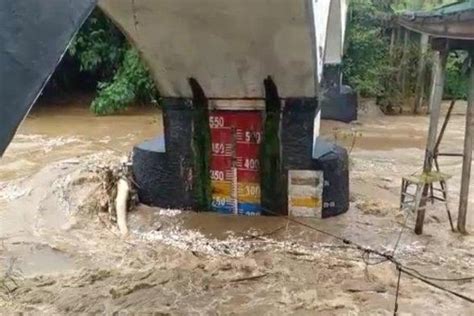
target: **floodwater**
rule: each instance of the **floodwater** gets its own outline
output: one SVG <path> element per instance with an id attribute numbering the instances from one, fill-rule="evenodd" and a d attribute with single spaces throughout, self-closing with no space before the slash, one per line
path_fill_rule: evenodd
<path id="1" fill-rule="evenodd" d="M 94 171 L 96 166 L 116 163 L 138 143 L 163 133 L 160 110 L 151 108 L 134 108 L 120 115 L 96 118 L 86 107 L 91 98 L 73 95 L 69 100 L 53 100 L 36 107 L 21 127 L 0 163 L 0 311 L 11 313 L 19 311 L 44 314 L 137 312 L 144 313 L 211 315 L 223 314 L 264 315 L 298 314 L 303 315 L 393 315 L 397 273 L 393 264 L 387 262 L 375 265 L 365 265 L 362 253 L 325 235 L 280 217 L 240 217 L 159 209 L 142 206 L 127 216 L 131 235 L 125 238 L 96 211 L 101 183 Z M 347 214 L 326 220 L 306 219 L 304 223 L 369 247 L 385 251 L 391 251 L 400 235 L 400 242 L 395 253 L 398 260 L 427 274 L 442 277 L 458 277 L 472 274 L 474 263 L 474 238 L 450 232 L 444 207 L 437 205 L 428 207 L 424 236 L 413 235 L 413 216 L 409 216 L 404 229 L 405 215 L 398 210 L 401 176 L 419 171 L 422 164 L 428 118 L 424 116 L 385 116 L 372 108 L 362 112 L 358 122 L 349 124 L 326 121 L 322 123 L 322 134 L 350 150 L 351 188 L 351 208 Z M 401 314 L 474 315 L 473 305 L 403 275 L 399 301 Z M 455 109 L 442 146 L 442 151 L 459 152 L 462 148 L 465 103 Z M 439 159 L 442 170 L 453 175 L 450 183 L 451 211 L 456 217 L 461 165 L 459 158 Z M 442 285 L 474 297 L 474 282 L 456 282 Z M 473 216 L 469 216 L 469 231 L 474 229 Z M 470 205 L 474 204 L 474 191 L 470 192 Z"/>
<path id="2" fill-rule="evenodd" d="M 76 96 L 66 100 L 55 100 L 41 101 L 34 108 L 19 130 L 14 141 L 7 150 L 0 164 L 0 181 L 12 179 L 29 175 L 38 170 L 48 163 L 67 158 L 75 157 L 94 152 L 108 150 L 116 151 L 126 155 L 135 144 L 163 133 L 161 114 L 160 110 L 147 107 L 134 107 L 122 114 L 109 116 L 99 117 L 92 114 L 87 107 L 92 98 L 88 96 Z"/>

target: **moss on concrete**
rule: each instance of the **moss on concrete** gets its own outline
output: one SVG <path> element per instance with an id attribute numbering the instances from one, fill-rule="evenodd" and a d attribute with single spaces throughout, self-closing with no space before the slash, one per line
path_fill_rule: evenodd
<path id="1" fill-rule="evenodd" d="M 283 192 L 282 181 L 280 135 L 281 105 L 276 86 L 269 77 L 265 82 L 266 96 L 266 109 L 264 127 L 264 135 L 261 147 L 260 166 L 261 164 L 261 183 L 262 199 L 261 203 L 265 214 L 265 209 L 275 212 L 280 212 L 282 208 L 282 196 Z"/>
<path id="2" fill-rule="evenodd" d="M 207 211 L 211 209 L 212 193 L 210 175 L 211 143 L 211 133 L 209 123 L 209 119 L 208 102 L 203 91 L 195 79 L 190 79 L 190 84 L 193 91 L 194 98 L 193 101 L 193 139 L 192 143 L 193 151 L 194 170 L 193 181 L 193 188 L 196 204 L 196 208 L 201 211 Z"/>

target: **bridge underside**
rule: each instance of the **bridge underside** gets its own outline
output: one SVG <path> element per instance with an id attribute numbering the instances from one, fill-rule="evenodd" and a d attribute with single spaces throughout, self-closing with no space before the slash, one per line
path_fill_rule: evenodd
<path id="1" fill-rule="evenodd" d="M 61 59 L 75 34 L 97 4 L 123 32 L 137 49 L 148 66 L 162 97 L 165 117 L 165 140 L 136 147 L 134 169 L 140 188 L 142 200 L 160 206 L 231 210 L 235 213 L 259 214 L 265 209 L 286 213 L 293 205 L 296 212 L 325 217 L 340 214 L 348 209 L 348 178 L 347 153 L 342 148 L 322 142 L 319 138 L 320 105 L 318 100 L 325 56 L 330 2 L 305 0 L 228 1 L 216 0 L 89 0 L 75 1 L 53 0 L 26 0 L 22 1 L 3 1 L 0 5 L 0 39 L 3 45 L 0 51 L 0 101 L 0 154 L 4 152 L 19 125 L 34 103 Z"/>

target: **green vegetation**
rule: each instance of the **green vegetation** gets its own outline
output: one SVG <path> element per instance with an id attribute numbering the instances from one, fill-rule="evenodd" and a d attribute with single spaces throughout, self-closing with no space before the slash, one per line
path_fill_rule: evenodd
<path id="1" fill-rule="evenodd" d="M 193 188 L 194 196 L 197 208 L 200 211 L 207 211 L 211 209 L 212 198 L 212 194 L 210 173 L 211 149 L 212 151 L 211 136 L 211 131 L 209 123 L 209 110 L 208 101 L 205 96 L 204 92 L 193 77 L 189 81 L 191 88 L 195 97 L 193 101 L 193 137 L 192 142 L 194 167 Z"/>
<path id="2" fill-rule="evenodd" d="M 71 89 L 69 77 L 77 78 L 84 75 L 89 83 L 89 88 L 97 91 L 97 95 L 91 105 L 91 110 L 98 115 L 104 115 L 114 113 L 127 108 L 131 104 L 136 102 L 156 104 L 158 95 L 153 81 L 147 69 L 142 62 L 138 53 L 126 40 L 123 35 L 104 14 L 96 9 L 85 23 L 71 44 L 69 48 L 65 66 L 59 68 L 59 74 L 55 74 L 56 84 L 64 90 Z M 78 76 L 77 71 L 82 74 Z"/>
<path id="3" fill-rule="evenodd" d="M 343 71 L 346 79 L 351 86 L 357 89 L 360 94 L 364 96 L 377 96 L 383 93 L 385 85 L 385 78 L 392 70 L 390 65 L 389 50 L 389 40 L 384 35 L 384 22 L 381 17 L 377 19 L 377 15 L 383 12 L 373 4 L 371 0 L 355 0 L 351 2 L 350 13 L 350 19 L 347 30 L 347 49 L 343 63 Z"/>
<path id="4" fill-rule="evenodd" d="M 281 140 L 279 134 L 281 119 L 281 102 L 278 96 L 278 91 L 273 81 L 270 77 L 265 80 L 266 108 L 264 124 L 263 142 L 260 148 L 261 184 L 261 189 L 262 205 L 264 209 L 273 210 L 279 210 L 283 204 L 283 194 L 284 180 L 280 177 L 281 171 Z"/>
<path id="5" fill-rule="evenodd" d="M 448 98 L 467 99 L 469 78 L 466 69 L 467 65 L 466 63 L 468 55 L 466 52 L 459 51 L 461 52 L 452 52 L 448 58 L 447 69 L 447 73 L 445 85 L 445 96 Z"/>
<path id="6" fill-rule="evenodd" d="M 82 27 L 71 44 L 68 51 L 70 56 L 77 60 L 80 67 L 80 71 L 88 72 L 94 75 L 97 80 L 107 80 L 113 77 L 114 73 L 120 65 L 127 48 L 126 40 L 122 34 L 99 10 L 95 10 L 87 20 Z"/>
<path id="7" fill-rule="evenodd" d="M 100 82 L 98 86 L 98 95 L 91 105 L 91 109 L 96 113 L 101 115 L 113 113 L 121 110 L 125 108 L 131 103 L 137 100 L 149 101 L 156 104 L 155 98 L 156 94 L 155 85 L 148 72 L 140 60 L 139 55 L 135 49 L 127 49 L 124 55 L 121 63 L 111 81 Z"/>
<path id="8" fill-rule="evenodd" d="M 343 70 L 346 82 L 353 87 L 364 97 L 376 97 L 387 102 L 391 102 L 390 106 L 406 103 L 414 96 L 417 80 L 416 76 L 419 58 L 419 47 L 420 35 L 411 33 L 407 42 L 407 50 L 403 54 L 404 34 L 393 27 L 390 16 L 397 12 L 407 10 L 428 10 L 440 5 L 452 3 L 456 1 L 428 0 L 352 0 L 350 6 L 350 13 L 346 41 L 347 49 L 343 63 Z M 462 70 L 465 59 L 465 55 L 452 54 L 449 59 L 448 64 L 446 84 L 446 97 L 466 98 L 467 77 Z M 402 74 L 405 68 L 405 75 Z"/>

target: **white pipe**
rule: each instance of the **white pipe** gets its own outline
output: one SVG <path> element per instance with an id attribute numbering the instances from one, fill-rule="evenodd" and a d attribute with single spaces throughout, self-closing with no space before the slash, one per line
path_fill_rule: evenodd
<path id="1" fill-rule="evenodd" d="M 117 219 L 117 223 L 122 236 L 128 235 L 127 220 L 126 218 L 127 214 L 127 203 L 129 195 L 130 188 L 128 183 L 129 182 L 122 178 L 117 182 L 117 194 L 115 203 L 116 209 Z"/>

